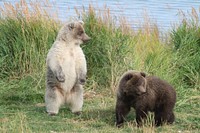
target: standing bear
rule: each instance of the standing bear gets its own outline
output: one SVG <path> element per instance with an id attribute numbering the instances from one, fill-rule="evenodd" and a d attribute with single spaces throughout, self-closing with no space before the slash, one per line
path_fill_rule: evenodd
<path id="1" fill-rule="evenodd" d="M 155 124 L 156 126 L 160 126 L 164 123 L 171 124 L 174 122 L 175 118 L 173 111 L 174 105 L 175 107 L 176 97 L 176 92 L 174 88 L 168 83 L 165 81 L 160 79 L 160 78 L 153 76 L 148 76 L 143 72 L 138 72 L 130 70 L 130 71 L 125 72 L 122 76 L 120 80 L 117 92 L 116 113 L 116 126 L 120 127 L 124 121 L 124 119 L 129 112 L 132 106 L 135 110 L 136 114 L 136 119 L 138 126 L 141 126 L 144 119 L 147 118 L 147 115 L 149 111 L 154 112 Z"/>
<path id="2" fill-rule="evenodd" d="M 46 88 L 45 99 L 46 109 L 49 115 L 56 115 L 59 111 L 60 106 L 64 104 L 68 104 L 72 112 L 76 114 L 80 114 L 82 110 L 83 100 L 83 86 L 86 80 L 86 72 L 87 74 L 86 61 L 85 56 L 80 46 L 83 43 L 91 39 L 87 34 L 86 34 L 84 30 L 82 21 L 75 21 L 65 24 L 60 30 L 55 41 L 49 51 L 47 57 L 46 61 L 47 65 L 46 82 Z"/>

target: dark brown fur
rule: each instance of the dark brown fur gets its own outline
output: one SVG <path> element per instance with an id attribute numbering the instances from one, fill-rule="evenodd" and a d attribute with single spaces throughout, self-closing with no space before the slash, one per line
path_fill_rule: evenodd
<path id="1" fill-rule="evenodd" d="M 141 72 L 127 71 L 122 77 L 119 83 L 119 86 L 117 92 L 116 114 L 116 124 L 119 128 L 120 127 L 124 121 L 124 117 L 128 114 L 132 106 L 135 110 L 136 114 L 136 119 L 138 126 L 142 126 L 142 120 L 146 118 L 149 111 L 154 112 L 155 124 L 157 126 L 159 126 L 166 122 L 166 123 L 171 124 L 174 122 L 175 118 L 173 111 L 174 105 L 175 107 L 176 98 L 176 94 L 175 90 L 169 83 L 154 76 L 147 76 L 147 78 L 145 73 Z"/>

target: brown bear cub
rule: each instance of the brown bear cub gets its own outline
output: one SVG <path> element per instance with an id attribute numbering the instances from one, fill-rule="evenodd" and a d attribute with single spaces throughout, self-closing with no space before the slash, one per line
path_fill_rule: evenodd
<path id="1" fill-rule="evenodd" d="M 119 84 L 117 92 L 116 113 L 116 126 L 120 127 L 124 121 L 124 119 L 129 112 L 132 106 L 135 110 L 136 114 L 136 119 L 138 126 L 142 126 L 142 121 L 146 118 L 149 111 L 154 112 L 155 124 L 156 126 L 160 126 L 164 123 L 171 124 L 174 122 L 175 118 L 173 111 L 174 105 L 175 107 L 176 97 L 176 92 L 174 88 L 168 83 L 165 81 L 160 79 L 160 78 L 153 76 L 148 76 L 143 72 L 138 72 L 130 70 L 130 71 L 124 73 L 121 78 Z"/>

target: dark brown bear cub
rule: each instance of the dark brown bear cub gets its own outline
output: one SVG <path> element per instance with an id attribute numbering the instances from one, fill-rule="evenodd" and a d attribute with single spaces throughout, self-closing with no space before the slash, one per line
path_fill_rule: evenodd
<path id="1" fill-rule="evenodd" d="M 174 105 L 175 107 L 176 98 L 176 94 L 175 90 L 170 84 L 165 81 L 160 79 L 160 78 L 153 76 L 148 76 L 143 72 L 138 72 L 130 70 L 130 71 L 124 73 L 121 78 L 119 82 L 119 84 L 117 92 L 116 115 L 116 126 L 120 127 L 124 121 L 124 119 L 129 112 L 132 106 L 135 110 L 136 114 L 136 119 L 138 126 L 142 126 L 142 120 L 146 118 L 149 111 L 154 112 L 155 124 L 156 126 L 160 126 L 164 123 L 171 124 L 174 122 L 175 118 L 173 111 Z"/>

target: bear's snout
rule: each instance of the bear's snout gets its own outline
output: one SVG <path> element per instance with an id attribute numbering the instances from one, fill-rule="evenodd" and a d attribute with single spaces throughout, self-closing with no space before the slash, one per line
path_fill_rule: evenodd
<path id="1" fill-rule="evenodd" d="M 89 41 L 91 38 L 86 34 L 85 33 L 82 37 L 82 40 L 84 43 Z"/>

